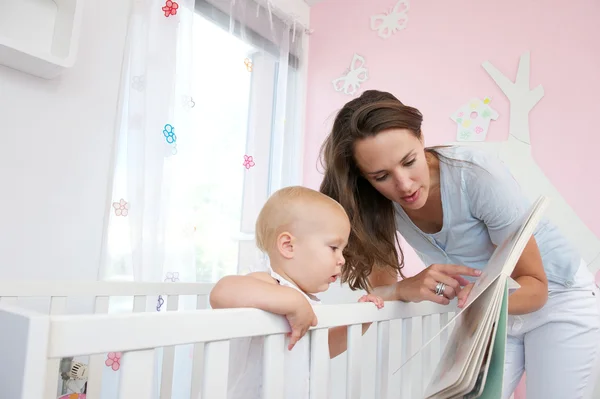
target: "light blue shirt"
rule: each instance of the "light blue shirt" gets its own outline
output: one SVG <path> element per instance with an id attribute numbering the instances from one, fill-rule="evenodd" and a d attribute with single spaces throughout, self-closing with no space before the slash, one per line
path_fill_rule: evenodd
<path id="1" fill-rule="evenodd" d="M 485 267 L 497 245 L 501 244 L 510 234 L 517 230 L 532 205 L 522 192 L 520 187 L 507 168 L 498 157 L 472 147 L 456 147 L 439 148 L 440 153 L 452 159 L 448 160 L 440 159 L 440 175 L 443 216 L 443 227 L 439 232 L 432 234 L 424 233 L 414 224 L 399 205 L 395 204 L 397 229 L 407 242 L 416 252 L 426 266 L 437 263 L 458 264 L 480 269 Z M 575 274 L 581 262 L 581 256 L 555 226 L 545 218 L 539 223 L 534 235 L 541 254 L 546 274 L 549 281 L 568 287 L 572 285 Z"/>

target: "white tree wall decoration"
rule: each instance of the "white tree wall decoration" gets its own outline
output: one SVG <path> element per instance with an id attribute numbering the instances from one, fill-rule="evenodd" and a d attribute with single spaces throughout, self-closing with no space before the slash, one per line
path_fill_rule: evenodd
<path id="1" fill-rule="evenodd" d="M 532 156 L 529 128 L 529 112 L 543 97 L 544 91 L 541 85 L 531 90 L 529 85 L 530 69 L 530 52 L 521 55 L 516 78 L 514 83 L 504 75 L 489 62 L 485 61 L 482 66 L 505 94 L 510 102 L 509 133 L 507 140 L 498 142 L 458 142 L 452 144 L 474 146 L 497 153 L 502 160 L 510 169 L 514 176 L 525 192 L 532 201 L 540 195 L 547 195 L 551 201 L 547 214 L 548 218 L 558 226 L 580 252 L 582 257 L 588 264 L 591 271 L 595 272 L 600 269 L 600 241 L 577 215 L 545 175 Z"/>

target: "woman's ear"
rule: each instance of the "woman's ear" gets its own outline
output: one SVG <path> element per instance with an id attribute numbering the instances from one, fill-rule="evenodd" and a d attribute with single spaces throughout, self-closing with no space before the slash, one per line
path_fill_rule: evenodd
<path id="1" fill-rule="evenodd" d="M 277 249 L 281 256 L 287 259 L 292 259 L 294 256 L 294 248 L 295 238 L 290 232 L 284 232 L 278 235 L 276 245 L 277 243 Z"/>

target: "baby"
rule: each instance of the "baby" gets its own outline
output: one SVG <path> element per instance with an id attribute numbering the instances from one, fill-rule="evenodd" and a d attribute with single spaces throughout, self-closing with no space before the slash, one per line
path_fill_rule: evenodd
<path id="1" fill-rule="evenodd" d="M 267 254 L 270 260 L 270 271 L 228 276 L 220 280 L 211 291 L 210 302 L 212 308 L 257 308 L 286 317 L 290 325 L 288 348 L 285 355 L 285 399 L 307 399 L 309 395 L 309 348 L 307 339 L 301 339 L 311 326 L 316 326 L 318 321 L 311 306 L 321 303 L 314 294 L 326 291 L 339 277 L 344 262 L 343 251 L 347 243 L 350 232 L 349 218 L 341 205 L 334 200 L 314 190 L 299 186 L 280 189 L 270 197 L 259 214 L 256 224 L 256 241 L 259 248 Z M 261 397 L 263 336 L 245 339 L 231 340 L 228 399 L 257 399 Z M 329 341 L 330 357 L 334 357 L 346 350 L 346 326 L 329 329 Z M 358 302 L 373 302 L 379 308 L 383 307 L 383 299 L 373 295 L 364 295 Z M 369 327 L 365 323 L 363 333 Z"/>

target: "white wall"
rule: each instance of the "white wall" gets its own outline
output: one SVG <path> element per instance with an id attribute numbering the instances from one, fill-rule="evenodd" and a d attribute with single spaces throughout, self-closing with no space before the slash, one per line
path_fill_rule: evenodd
<path id="1" fill-rule="evenodd" d="M 125 36 L 128 7 L 120 0 L 86 0 L 78 61 L 74 67 L 55 80 L 48 81 L 0 66 L 0 279 L 96 279 L 99 262 L 104 213 L 107 207 L 107 186 L 120 73 Z"/>

